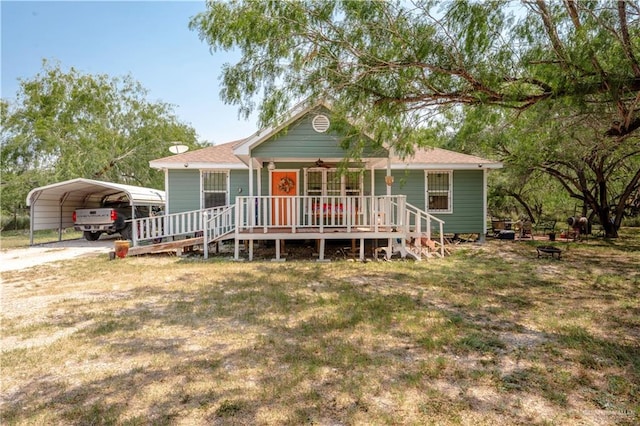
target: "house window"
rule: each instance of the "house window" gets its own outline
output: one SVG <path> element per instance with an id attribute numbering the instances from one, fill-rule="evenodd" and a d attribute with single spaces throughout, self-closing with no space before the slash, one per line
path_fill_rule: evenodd
<path id="1" fill-rule="evenodd" d="M 211 208 L 227 205 L 228 181 L 228 172 L 224 171 L 204 171 L 202 175 L 203 208 Z"/>
<path id="2" fill-rule="evenodd" d="M 452 213 L 452 171 L 425 171 L 425 186 L 426 190 L 425 197 L 426 211 L 432 213 Z"/>
<path id="3" fill-rule="evenodd" d="M 363 174 L 361 170 L 349 170 L 345 173 L 341 173 L 335 169 L 314 168 L 305 170 L 306 195 L 313 196 L 358 196 L 362 194 L 362 188 Z"/>

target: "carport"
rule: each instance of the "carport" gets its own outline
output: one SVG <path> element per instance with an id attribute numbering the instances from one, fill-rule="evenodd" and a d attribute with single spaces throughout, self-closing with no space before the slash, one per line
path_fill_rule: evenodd
<path id="1" fill-rule="evenodd" d="M 63 230 L 74 226 L 72 215 L 76 208 L 100 208 L 105 200 L 127 202 L 132 207 L 132 218 L 135 207 L 140 206 L 163 206 L 165 202 L 165 195 L 164 191 L 150 188 L 106 182 L 82 178 L 78 178 L 33 189 L 27 196 L 26 202 L 30 209 L 30 244 L 33 245 L 33 231 L 53 229 L 58 229 L 58 241 L 62 241 L 62 234 Z"/>

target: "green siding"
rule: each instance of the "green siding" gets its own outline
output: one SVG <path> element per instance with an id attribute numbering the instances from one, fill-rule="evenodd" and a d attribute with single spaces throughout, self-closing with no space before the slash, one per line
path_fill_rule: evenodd
<path id="1" fill-rule="evenodd" d="M 450 215 L 442 215 L 442 219 L 446 221 L 445 228 L 445 232 L 456 233 L 477 233 L 482 234 L 484 221 L 483 214 L 483 171 L 467 170 L 462 171 L 455 171 L 453 175 L 453 208 L 454 214 Z"/>
<path id="2" fill-rule="evenodd" d="M 229 187 L 229 204 L 235 204 L 235 196 L 249 196 L 249 185 L 248 170 L 230 170 Z M 257 187 L 256 179 L 254 177 L 254 188 L 258 188 Z"/>
<path id="3" fill-rule="evenodd" d="M 445 233 L 482 233 L 483 225 L 483 172 L 473 170 L 465 171 L 453 171 L 453 214 L 435 214 L 435 216 L 445 221 Z M 170 170 L 168 179 L 169 213 L 174 213 L 200 209 L 200 173 L 196 170 Z M 407 195 L 407 202 L 421 209 L 425 209 L 424 190 L 424 170 L 399 171 L 393 170 L 395 181 L 392 187 L 391 195 Z M 248 171 L 238 170 L 231 170 L 230 175 L 229 197 L 231 203 L 235 203 L 235 196 L 249 196 Z M 303 168 L 311 165 L 304 163 L 276 163 L 277 169 L 300 170 L 300 195 L 304 195 L 304 173 Z M 375 174 L 375 195 L 386 195 L 386 188 L 384 178 L 386 170 L 377 170 Z M 269 173 L 265 167 L 262 171 L 262 195 L 269 195 Z M 364 176 L 364 195 L 371 194 L 370 171 L 366 170 Z M 254 179 L 254 190 L 258 192 L 257 179 Z"/>
<path id="4" fill-rule="evenodd" d="M 287 130 L 279 133 L 270 139 L 262 143 L 251 151 L 251 155 L 255 157 L 276 158 L 309 158 L 315 160 L 319 158 L 344 158 L 347 153 L 340 145 L 342 138 L 338 135 L 329 131 L 325 133 L 319 133 L 313 130 L 311 122 L 315 114 L 310 113 L 289 126 Z M 387 152 L 383 149 L 374 149 L 369 145 L 363 151 L 362 158 L 379 157 L 387 157 Z"/>
<path id="5" fill-rule="evenodd" d="M 195 210 L 200 209 L 200 170 L 169 170 L 167 193 L 169 198 L 169 214 Z"/>
<path id="6" fill-rule="evenodd" d="M 483 226 L 483 171 L 467 170 L 453 171 L 453 214 L 433 214 L 437 217 L 445 221 L 444 229 L 445 233 L 475 233 L 482 234 Z M 408 203 L 420 209 L 425 210 L 424 170 L 414 170 L 402 171 L 394 170 L 392 174 L 395 180 L 391 190 L 392 195 L 406 195 Z M 377 195 L 386 195 L 386 188 L 384 178 L 386 171 L 378 169 L 375 181 Z"/>

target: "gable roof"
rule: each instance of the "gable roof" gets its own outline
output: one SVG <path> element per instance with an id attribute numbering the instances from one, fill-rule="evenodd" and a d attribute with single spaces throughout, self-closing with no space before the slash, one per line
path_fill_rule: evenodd
<path id="1" fill-rule="evenodd" d="M 330 111 L 331 107 L 328 103 L 321 101 L 314 103 L 303 101 L 290 110 L 285 118 L 278 125 L 259 130 L 247 138 L 150 161 L 150 166 L 159 169 L 181 169 L 185 168 L 202 169 L 233 169 L 246 170 L 251 159 L 252 149 L 268 140 L 300 118 L 317 108 L 325 108 Z M 475 156 L 438 148 L 418 148 L 411 157 L 403 158 L 395 155 L 391 156 L 391 169 L 475 169 L 481 168 L 494 169 L 502 168 L 502 163 Z M 379 168 L 386 168 L 386 160 L 376 160 Z M 255 168 L 260 167 L 260 162 L 255 162 Z"/>
<path id="2" fill-rule="evenodd" d="M 188 152 L 150 161 L 150 166 L 159 169 L 182 169 L 186 168 L 197 169 L 234 169 L 245 170 L 249 167 L 234 154 L 234 147 L 247 140 L 243 139 Z M 495 169 L 502 167 L 502 163 L 490 160 L 477 156 L 461 153 L 440 148 L 422 148 L 416 150 L 412 156 L 404 159 L 395 155 L 391 159 L 391 169 L 458 169 L 476 169 L 480 168 Z M 381 162 L 379 168 L 385 168 L 385 164 Z"/>
<path id="3" fill-rule="evenodd" d="M 247 163 L 249 162 L 251 150 L 255 147 L 259 145 L 290 125 L 303 116 L 316 108 L 321 107 L 331 110 L 330 105 L 323 101 L 319 101 L 315 103 L 310 103 L 308 99 L 301 102 L 288 111 L 284 119 L 280 120 L 279 124 L 275 126 L 270 126 L 264 129 L 259 130 L 249 137 L 238 143 L 234 150 L 234 154 Z"/>

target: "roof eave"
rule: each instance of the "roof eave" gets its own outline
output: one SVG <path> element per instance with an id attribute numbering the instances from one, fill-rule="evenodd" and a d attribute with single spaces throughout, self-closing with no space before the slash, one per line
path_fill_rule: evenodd
<path id="1" fill-rule="evenodd" d="M 247 170 L 248 166 L 243 163 L 222 163 L 200 162 L 192 162 L 183 163 L 169 162 L 164 163 L 160 162 L 150 162 L 150 167 L 160 170 L 166 169 L 169 170 L 202 169 L 219 169 L 242 170 Z"/>
<path id="2" fill-rule="evenodd" d="M 478 163 L 474 164 L 464 163 L 391 163 L 391 170 L 471 170 L 494 169 L 499 169 L 503 167 L 503 163 Z"/>

